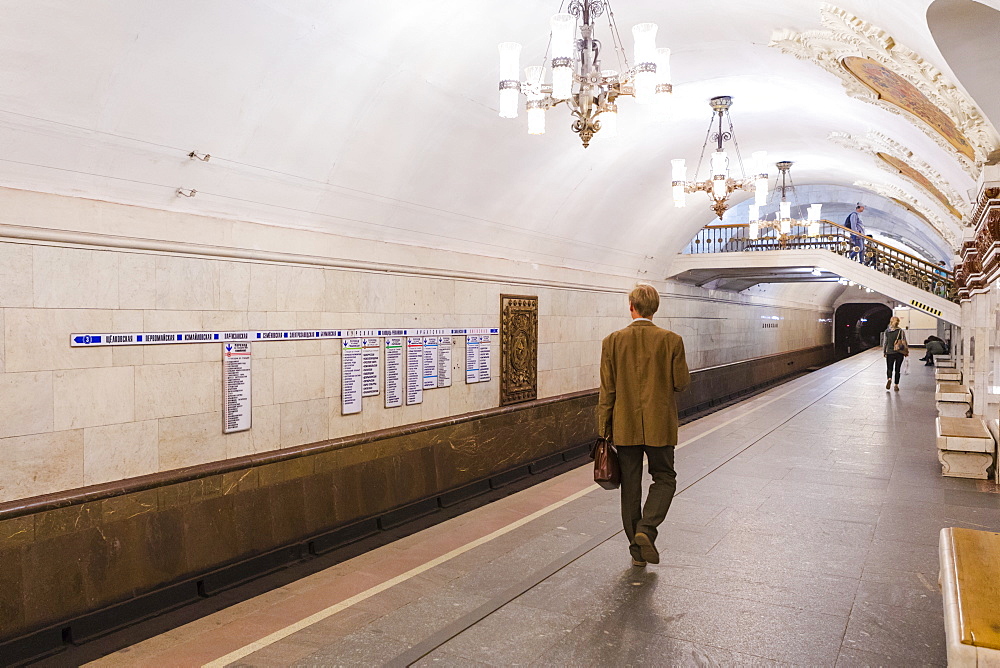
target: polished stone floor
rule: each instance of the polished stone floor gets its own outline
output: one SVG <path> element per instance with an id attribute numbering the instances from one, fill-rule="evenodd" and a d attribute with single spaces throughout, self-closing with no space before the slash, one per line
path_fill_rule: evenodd
<path id="1" fill-rule="evenodd" d="M 288 666 L 383 665 L 460 666 L 476 665 L 671 666 L 736 665 L 945 665 L 944 637 L 936 545 L 939 530 L 947 525 L 1000 530 L 1000 494 L 993 482 L 941 478 L 935 451 L 933 369 L 916 362 L 896 393 L 885 391 L 882 355 L 871 351 L 832 365 L 682 427 L 677 459 L 679 490 L 658 541 L 663 563 L 643 569 L 632 568 L 618 518 L 618 494 L 593 487 L 585 467 L 101 659 L 92 665 L 193 665 Z"/>

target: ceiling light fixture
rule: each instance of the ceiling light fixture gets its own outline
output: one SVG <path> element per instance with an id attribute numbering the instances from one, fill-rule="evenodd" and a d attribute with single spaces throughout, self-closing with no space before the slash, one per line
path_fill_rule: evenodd
<path id="1" fill-rule="evenodd" d="M 503 118 L 517 117 L 519 93 L 525 94 L 529 134 L 543 134 L 545 130 L 545 111 L 565 101 L 576 118 L 571 127 L 578 133 L 586 149 L 595 134 L 602 130 L 602 137 L 613 137 L 617 132 L 617 97 L 631 95 L 640 104 L 655 104 L 657 115 L 662 118 L 667 114 L 672 89 L 669 72 L 670 49 L 655 47 L 657 24 L 641 23 L 633 27 L 635 65 L 630 67 L 615 21 L 609 0 L 571 0 L 565 12 L 551 16 L 549 47 L 542 65 L 525 68 L 526 82 L 519 81 L 519 59 L 522 46 L 514 42 L 500 43 L 499 115 Z M 613 48 L 622 71 L 601 69 L 601 42 L 594 38 L 593 20 L 607 12 Z M 544 83 L 545 64 L 551 55 L 552 84 Z"/>
<path id="2" fill-rule="evenodd" d="M 747 177 L 743 170 L 742 159 L 729 112 L 732 102 L 731 96 L 717 96 L 710 100 L 713 116 L 706 135 L 695 176 L 700 172 L 709 140 L 716 140 L 716 149 L 711 155 L 711 176 L 705 181 L 688 181 L 685 159 L 672 159 L 672 190 L 675 207 L 685 207 L 685 194 L 700 191 L 706 192 L 713 201 L 712 208 L 720 219 L 728 207 L 727 201 L 730 194 L 737 190 L 754 190 L 756 205 L 766 204 L 768 175 L 766 171 L 766 152 L 758 151 L 753 154 L 755 175 Z M 730 175 L 730 160 L 723 144 L 732 140 L 740 172 L 740 179 Z M 728 131 L 723 126 L 723 120 L 728 120 Z M 717 122 L 717 132 L 712 134 L 713 126 Z"/>
<path id="3" fill-rule="evenodd" d="M 750 238 L 758 238 L 761 227 L 776 229 L 781 236 L 790 235 L 792 226 L 808 226 L 808 236 L 816 236 L 820 235 L 820 225 L 822 204 L 815 204 L 809 205 L 805 222 L 791 217 L 791 202 L 787 200 L 788 190 L 794 193 L 795 187 L 789 174 L 793 161 L 780 161 L 775 164 L 779 171 L 779 175 L 776 179 L 775 192 L 780 192 L 779 208 L 774 221 L 766 221 L 760 217 L 760 205 L 756 202 L 749 207 Z"/>

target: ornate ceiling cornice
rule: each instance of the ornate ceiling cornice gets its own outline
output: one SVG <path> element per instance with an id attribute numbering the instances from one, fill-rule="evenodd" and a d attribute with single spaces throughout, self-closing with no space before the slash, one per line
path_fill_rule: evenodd
<path id="1" fill-rule="evenodd" d="M 947 76 L 912 50 L 899 44 L 885 31 L 831 4 L 821 3 L 821 20 L 826 29 L 798 32 L 787 29 L 775 30 L 769 44 L 800 59 L 813 62 L 839 77 L 850 97 L 866 101 L 908 119 L 957 160 L 972 178 L 976 179 L 988 154 L 1000 144 L 1000 137 L 985 118 L 973 100 L 956 86 Z M 912 102 L 909 110 L 890 100 L 865 83 L 845 65 L 844 58 L 861 58 L 860 66 L 873 65 L 876 69 L 871 80 L 874 84 L 891 87 L 895 82 L 904 88 L 897 91 L 904 103 Z M 918 100 L 907 83 L 921 93 L 927 100 Z M 878 80 L 878 74 L 884 75 L 884 80 Z M 936 110 L 927 106 L 928 100 Z"/>
<path id="2" fill-rule="evenodd" d="M 913 151 L 891 137 L 875 131 L 869 131 L 865 137 L 859 137 L 843 132 L 832 132 L 827 139 L 843 147 L 857 149 L 872 155 L 878 167 L 894 175 L 902 176 L 919 187 L 930 196 L 936 204 L 968 226 L 973 224 L 968 214 L 971 206 L 961 195 L 941 174 L 925 161 L 916 156 Z M 911 174 L 895 165 L 885 158 L 893 159 L 917 173 Z"/>
<path id="3" fill-rule="evenodd" d="M 912 198 L 910 194 L 899 187 L 887 184 L 880 184 L 864 181 L 855 181 L 854 185 L 884 197 L 897 200 L 906 208 L 910 209 L 925 220 L 944 240 L 952 250 L 957 252 L 961 239 L 938 214 L 930 210 Z"/>

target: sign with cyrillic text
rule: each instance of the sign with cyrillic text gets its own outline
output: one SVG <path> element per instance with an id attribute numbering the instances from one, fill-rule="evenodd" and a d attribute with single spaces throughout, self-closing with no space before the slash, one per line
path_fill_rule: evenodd
<path id="1" fill-rule="evenodd" d="M 223 366 L 223 433 L 234 433 L 251 429 L 252 406 L 251 379 L 251 351 L 249 342 L 230 342 L 222 344 Z"/>

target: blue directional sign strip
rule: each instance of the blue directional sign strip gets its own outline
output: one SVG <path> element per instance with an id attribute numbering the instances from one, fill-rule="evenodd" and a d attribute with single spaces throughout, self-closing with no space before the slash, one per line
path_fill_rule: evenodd
<path id="1" fill-rule="evenodd" d="M 122 333 L 75 333 L 70 335 L 70 347 L 87 347 L 180 344 L 237 341 L 292 341 L 327 339 L 365 338 L 398 336 L 428 336 L 495 335 L 499 333 L 499 328 L 478 327 L 474 328 L 433 328 L 365 329 L 348 330 L 340 329 L 277 330 L 220 331 L 202 332 L 144 332 Z"/>

